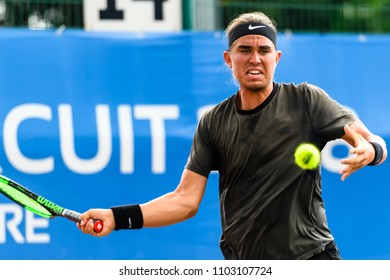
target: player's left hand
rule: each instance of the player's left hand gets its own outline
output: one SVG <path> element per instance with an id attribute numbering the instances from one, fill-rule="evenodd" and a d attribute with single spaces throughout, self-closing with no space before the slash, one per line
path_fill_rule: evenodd
<path id="1" fill-rule="evenodd" d="M 353 173 L 358 170 L 372 162 L 375 156 L 375 150 L 371 143 L 366 139 L 362 135 L 355 131 L 349 126 L 345 126 L 344 129 L 345 133 L 345 137 L 351 140 L 347 142 L 352 142 L 353 148 L 349 151 L 352 156 L 341 160 L 341 163 L 346 166 L 338 174 L 342 175 L 341 180 L 343 181 Z"/>

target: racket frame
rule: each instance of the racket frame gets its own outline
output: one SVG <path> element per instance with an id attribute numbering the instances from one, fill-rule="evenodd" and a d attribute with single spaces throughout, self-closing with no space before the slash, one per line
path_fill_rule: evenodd
<path id="1" fill-rule="evenodd" d="M 67 209 L 51 201 L 44 197 L 39 195 L 7 177 L 1 174 L 0 175 L 0 184 L 5 184 L 24 195 L 29 199 L 35 202 L 48 211 L 51 215 L 50 217 L 44 213 L 40 213 L 36 210 L 32 209 L 19 200 L 14 198 L 8 193 L 7 193 L 0 188 L 0 192 L 14 202 L 26 209 L 36 214 L 45 218 L 53 218 L 57 216 L 61 216 L 66 218 L 76 223 L 81 222 L 81 214 L 78 212 L 73 210 Z M 94 231 L 98 233 L 103 229 L 103 225 L 102 221 L 98 220 L 94 220 Z"/>

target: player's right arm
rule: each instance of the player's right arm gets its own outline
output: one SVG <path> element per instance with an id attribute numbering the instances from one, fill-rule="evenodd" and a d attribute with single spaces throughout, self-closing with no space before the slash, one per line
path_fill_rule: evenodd
<path id="1" fill-rule="evenodd" d="M 156 227 L 165 226 L 177 223 L 193 217 L 197 212 L 205 191 L 207 180 L 207 178 L 187 169 L 184 169 L 180 182 L 175 190 L 148 202 L 140 205 L 143 218 L 143 227 Z M 113 211 L 110 209 L 91 209 L 81 215 L 82 222 L 77 227 L 84 233 L 85 233 L 97 236 L 104 236 L 110 234 L 115 228 L 115 221 Z M 103 231 L 97 235 L 93 230 L 93 219 L 97 219 L 102 220 L 104 227 Z"/>
<path id="2" fill-rule="evenodd" d="M 193 217 L 197 212 L 200 204 L 203 197 L 207 181 L 207 178 L 187 169 L 184 169 L 180 182 L 175 190 L 160 197 L 141 205 L 141 208 L 144 220 L 144 227 L 155 227 L 164 226 L 180 222 Z"/>

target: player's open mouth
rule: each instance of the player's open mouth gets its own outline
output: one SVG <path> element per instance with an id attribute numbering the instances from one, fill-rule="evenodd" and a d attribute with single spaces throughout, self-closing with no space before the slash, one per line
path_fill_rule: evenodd
<path id="1" fill-rule="evenodd" d="M 261 73 L 261 71 L 257 70 L 252 70 L 248 71 L 248 74 L 253 75 L 260 75 Z"/>

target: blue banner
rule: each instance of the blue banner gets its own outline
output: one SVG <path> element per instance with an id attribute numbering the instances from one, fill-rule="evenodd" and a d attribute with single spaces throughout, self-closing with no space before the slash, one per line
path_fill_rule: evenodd
<path id="1" fill-rule="evenodd" d="M 200 115 L 211 106 L 234 94 L 237 89 L 229 69 L 224 65 L 222 52 L 227 48 L 222 32 L 138 33 L 109 33 L 68 30 L 64 32 L 0 29 L 0 36 L 0 164 L 2 173 L 34 191 L 64 207 L 82 212 L 90 208 L 108 208 L 114 205 L 145 202 L 176 188 L 187 159 L 194 131 Z M 61 218 L 47 220 L 31 214 L 4 197 L 0 197 L 0 259 L 222 259 L 218 244 L 221 231 L 218 196 L 218 174 L 211 174 L 199 213 L 192 219 L 169 227 L 115 232 L 105 238 L 96 238 L 82 234 L 73 223 Z M 390 36 L 370 35 L 347 35 L 279 34 L 278 47 L 283 53 L 275 75 L 276 81 L 300 83 L 306 81 L 320 86 L 342 104 L 354 110 L 372 132 L 380 135 L 389 142 L 390 99 L 388 95 L 387 78 L 390 57 L 385 55 L 390 46 Z M 347 155 L 348 148 L 343 141 L 333 141 L 323 150 L 323 191 L 330 226 L 344 259 L 390 259 L 390 243 L 387 238 L 390 227 L 390 212 L 387 208 L 387 198 L 390 194 L 386 177 L 389 167 L 387 163 L 377 167 L 366 167 L 341 183 L 339 160 Z"/>

